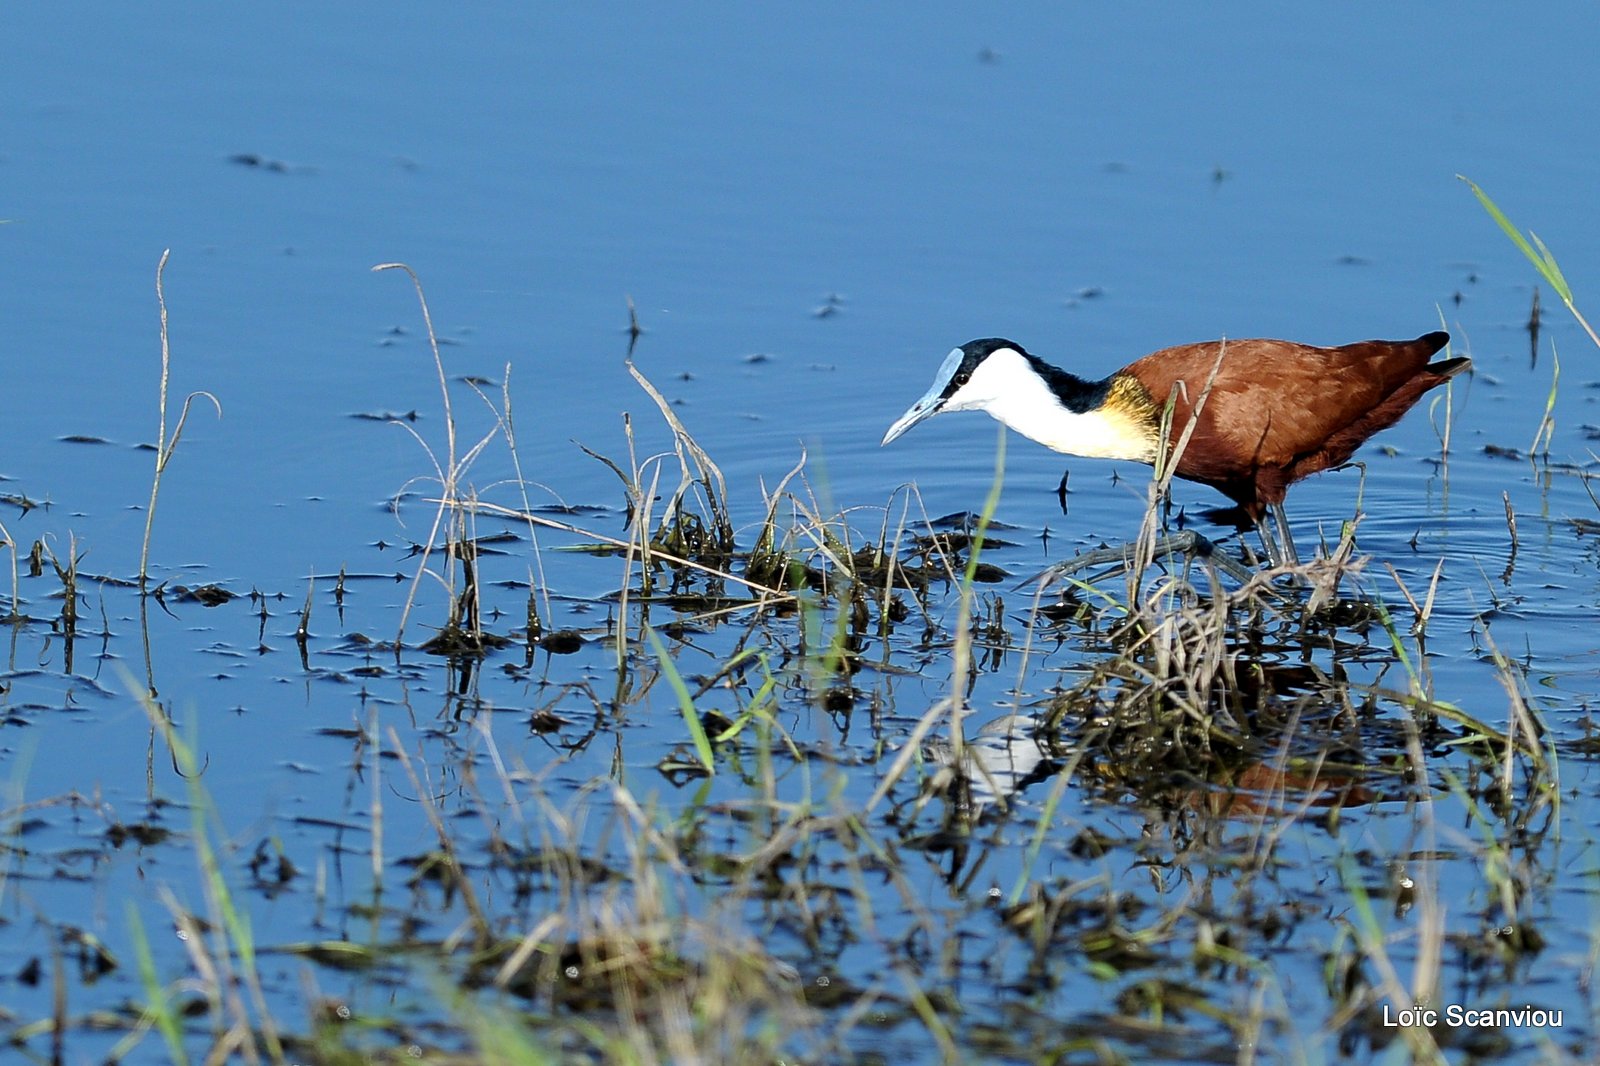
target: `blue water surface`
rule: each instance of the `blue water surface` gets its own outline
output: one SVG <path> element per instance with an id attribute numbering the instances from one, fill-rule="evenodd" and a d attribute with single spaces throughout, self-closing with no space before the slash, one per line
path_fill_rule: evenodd
<path id="1" fill-rule="evenodd" d="M 935 419 L 886 450 L 877 443 L 954 344 L 997 334 L 1094 378 L 1154 348 L 1213 337 L 1278 336 L 1326 344 L 1447 329 L 1478 371 L 1453 392 L 1450 463 L 1438 465 L 1446 411 L 1425 405 L 1362 454 L 1368 466 L 1307 482 L 1289 500 L 1303 542 L 1334 536 L 1360 500 L 1372 581 L 1399 602 L 1387 564 L 1418 594 L 1447 559 L 1433 634 L 1438 695 L 1503 717 L 1506 705 L 1478 639 L 1488 609 L 1500 647 L 1527 660 L 1536 703 L 1569 732 L 1600 693 L 1592 627 L 1596 554 L 1566 520 L 1596 516 L 1576 471 L 1592 464 L 1596 351 L 1546 286 L 1536 366 L 1526 329 L 1536 276 L 1456 178 L 1467 174 L 1551 246 L 1579 299 L 1600 291 L 1600 219 L 1592 209 L 1600 107 L 1593 8 L 1559 3 L 1529 14 L 1486 3 L 1283 5 L 806 5 L 181 5 L 31 5 L 10 10 L 0 66 L 0 489 L 47 505 L 3 519 L 23 552 L 41 537 L 96 576 L 136 574 L 157 431 L 160 346 L 154 272 L 164 249 L 173 364 L 169 421 L 193 389 L 217 397 L 193 409 L 161 493 L 152 551 L 158 579 L 272 596 L 266 623 L 240 600 L 216 617 L 186 605 L 153 620 L 161 699 L 201 725 L 220 807 L 266 824 L 361 809 L 321 728 L 360 726 L 388 694 L 349 681 L 367 654 L 349 633 L 391 638 L 415 568 L 404 546 L 428 535 L 427 477 L 447 451 L 439 388 L 415 294 L 405 274 L 369 268 L 404 261 L 422 278 L 466 449 L 496 426 L 463 377 L 510 401 L 531 502 L 596 505 L 590 525 L 623 534 L 620 483 L 577 444 L 623 461 L 628 412 L 640 457 L 671 446 L 664 423 L 626 370 L 630 299 L 643 329 L 634 357 L 724 472 L 742 529 L 803 453 L 817 502 L 874 530 L 898 487 L 916 482 L 915 517 L 978 509 L 994 475 L 995 425 L 974 415 Z M 144 677 L 129 599 L 107 593 L 108 653 L 87 678 L 36 648 L 14 662 L 7 696 L 35 728 L 0 732 L 0 755 L 27 796 L 75 795 L 124 819 L 147 803 L 147 725 L 124 680 Z M 1136 530 L 1143 507 L 1143 469 L 1060 457 L 1013 436 L 999 516 L 1016 528 L 1016 570 Z M 615 588 L 617 567 L 548 562 L 557 626 L 602 628 L 594 602 Z M 1483 447 L 1528 449 L 1542 417 L 1559 353 L 1551 475 Z M 302 671 L 291 637 L 312 574 L 324 671 Z M 515 504 L 511 453 L 496 445 L 469 472 L 484 494 Z M 45 949 L 10 897 L 0 972 Z M 635 775 L 678 739 L 667 701 L 664 724 L 638 726 Z M 304 937 L 304 914 L 284 903 L 262 935 Z M 330 589 L 341 566 L 354 575 L 347 620 L 336 615 Z M 125 866 L 109 882 L 151 903 L 143 872 Z M 1176 491 L 1187 513 L 1223 502 L 1192 484 Z M 563 771 L 576 783 L 609 771 L 600 754 Z M 1519 553 L 1508 579 L 1507 502 L 1519 521 Z M 66 904 L 89 927 L 105 912 L 89 897 Z M 55 611 L 38 582 L 23 588 L 35 616 Z M 579 671 L 603 678 L 608 657 L 596 643 Z M 1589 905 L 1577 898 L 1561 921 L 1586 930 Z M 1053 489 L 1070 467 L 1070 511 L 1061 515 Z M 518 557 L 497 576 L 525 580 L 530 563 Z"/>

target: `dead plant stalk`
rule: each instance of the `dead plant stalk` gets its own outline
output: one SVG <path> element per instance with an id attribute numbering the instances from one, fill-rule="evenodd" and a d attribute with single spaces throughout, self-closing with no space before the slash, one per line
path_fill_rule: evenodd
<path id="1" fill-rule="evenodd" d="M 140 594 L 146 593 L 148 577 L 148 562 L 154 519 L 162 477 L 175 452 L 183 431 L 193 400 L 197 397 L 204 397 L 212 402 L 219 418 L 223 415 L 220 402 L 212 393 L 205 391 L 190 392 L 185 398 L 169 441 L 167 434 L 167 414 L 170 373 L 170 346 L 168 312 L 164 294 L 164 272 L 170 256 L 170 249 L 165 249 L 160 257 L 156 275 L 156 292 L 158 300 L 160 326 L 161 370 L 159 394 L 159 416 L 155 466 L 142 543 L 139 571 Z"/>

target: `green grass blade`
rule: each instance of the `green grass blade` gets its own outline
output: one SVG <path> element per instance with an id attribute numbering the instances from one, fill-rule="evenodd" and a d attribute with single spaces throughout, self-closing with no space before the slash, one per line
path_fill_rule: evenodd
<path id="1" fill-rule="evenodd" d="M 146 931 L 137 910 L 130 900 L 126 907 L 128 925 L 137 963 L 139 977 L 147 998 L 144 1008 L 145 1013 L 162 1035 L 173 1063 L 187 1064 L 189 1060 L 184 1047 L 182 1026 L 171 998 L 161 982 Z"/>
<path id="2" fill-rule="evenodd" d="M 1553 339 L 1551 343 L 1552 365 L 1552 379 L 1543 413 L 1534 439 L 1529 448 L 1530 456 L 1542 454 L 1548 456 L 1556 428 L 1555 424 L 1554 413 L 1558 395 L 1561 368 L 1558 348 Z"/>
<path id="3" fill-rule="evenodd" d="M 1554 257 L 1542 240 L 1530 230 L 1528 235 L 1538 248 L 1543 264 L 1542 271 L 1566 302 L 1571 302 L 1571 291 Z"/>
<path id="4" fill-rule="evenodd" d="M 1548 249 L 1536 236 L 1532 239 L 1539 244 L 1537 250 L 1479 186 L 1463 175 L 1457 175 L 1458 179 L 1466 183 L 1485 210 L 1524 254 L 1567 305 L 1572 303 L 1571 291 Z"/>
<path id="5" fill-rule="evenodd" d="M 647 626 L 645 630 L 663 674 L 676 695 L 681 713 L 699 759 L 708 774 L 715 772 L 712 746 L 694 706 L 691 694 L 654 629 Z"/>

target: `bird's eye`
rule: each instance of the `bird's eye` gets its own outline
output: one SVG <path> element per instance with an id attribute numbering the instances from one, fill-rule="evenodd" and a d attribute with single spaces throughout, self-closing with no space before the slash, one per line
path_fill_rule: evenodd
<path id="1" fill-rule="evenodd" d="M 967 384 L 970 379 L 971 375 L 970 371 L 962 370 L 956 373 L 952 379 L 953 384 L 958 388 Z"/>

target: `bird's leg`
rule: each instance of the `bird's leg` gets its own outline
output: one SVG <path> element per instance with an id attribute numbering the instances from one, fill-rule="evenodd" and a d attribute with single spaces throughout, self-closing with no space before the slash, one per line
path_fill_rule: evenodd
<path id="1" fill-rule="evenodd" d="M 1270 505 L 1271 511 L 1276 523 L 1281 539 L 1284 555 L 1283 559 L 1279 560 L 1280 565 L 1299 566 L 1300 562 L 1293 540 L 1284 506 L 1281 501 Z"/>
<path id="2" fill-rule="evenodd" d="M 1268 566 L 1277 565 L 1281 560 L 1282 556 L 1266 516 L 1263 515 L 1255 520 L 1255 528 L 1261 542 L 1266 561 Z"/>
<path id="3" fill-rule="evenodd" d="M 1268 558 L 1269 565 L 1277 567 L 1295 567 L 1300 565 L 1288 523 L 1286 513 L 1281 502 L 1269 505 L 1271 524 L 1266 513 L 1256 519 L 1256 528 Z M 1272 525 L 1276 526 L 1277 537 L 1273 535 Z"/>
<path id="4" fill-rule="evenodd" d="M 1068 481 L 1070 474 L 1070 469 L 1063 472 L 1063 474 L 1056 491 L 1061 509 L 1061 513 L 1065 516 L 1068 512 L 1067 501 L 1068 487 Z"/>

